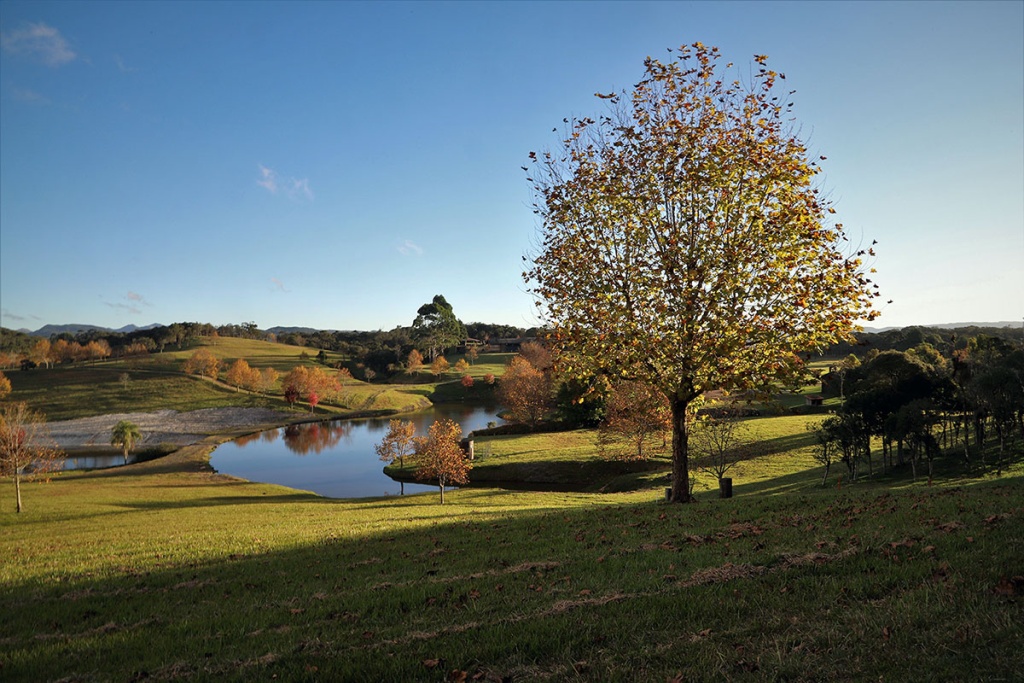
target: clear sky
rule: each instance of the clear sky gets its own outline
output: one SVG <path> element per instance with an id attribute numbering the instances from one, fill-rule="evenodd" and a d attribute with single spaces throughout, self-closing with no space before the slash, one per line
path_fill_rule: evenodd
<path id="1" fill-rule="evenodd" d="M 595 93 L 631 87 L 640 77 L 645 56 L 667 57 L 666 48 L 699 41 L 720 47 L 726 59 L 742 64 L 763 53 L 796 92 L 794 110 L 814 153 L 825 155 L 823 183 L 850 235 L 866 244 L 877 238 L 876 279 L 888 304 L 875 326 L 1008 320 L 1024 317 L 1024 2 L 678 2 L 380 2 L 4 2 L 0 5 L 0 324 L 33 330 L 47 323 L 84 323 L 114 327 L 188 321 L 371 330 L 411 324 L 417 307 L 442 293 L 463 321 L 537 325 L 520 272 L 538 234 L 524 171 L 529 151 L 555 146 L 563 117 L 603 112 Z"/>

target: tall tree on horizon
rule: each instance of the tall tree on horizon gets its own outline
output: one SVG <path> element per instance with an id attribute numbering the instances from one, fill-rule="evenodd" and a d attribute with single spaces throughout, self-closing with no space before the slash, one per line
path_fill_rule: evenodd
<path id="1" fill-rule="evenodd" d="M 429 360 L 433 361 L 447 349 L 457 346 L 465 341 L 467 336 L 465 325 L 455 316 L 452 306 L 448 303 L 443 295 L 438 294 L 434 296 L 431 302 L 423 305 L 418 309 L 417 314 L 412 326 L 413 337 L 428 351 Z"/>

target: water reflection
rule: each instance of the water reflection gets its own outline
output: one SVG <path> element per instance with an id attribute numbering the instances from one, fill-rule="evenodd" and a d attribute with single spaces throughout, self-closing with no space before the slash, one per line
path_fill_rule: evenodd
<path id="1" fill-rule="evenodd" d="M 127 463 L 123 454 L 118 454 L 114 455 L 66 456 L 58 466 L 58 470 L 66 470 L 97 469 L 115 467 L 136 462 L 137 458 L 136 454 L 128 454 Z"/>
<path id="2" fill-rule="evenodd" d="M 436 491 L 437 487 L 419 484 L 401 484 L 383 474 L 383 465 L 373 449 L 387 431 L 390 418 L 365 419 L 299 424 L 246 436 L 220 446 L 211 454 L 211 464 L 217 471 L 250 480 L 283 485 L 331 497 L 348 498 L 370 497 Z M 442 417 L 453 419 L 463 427 L 463 434 L 485 427 L 491 422 L 499 422 L 496 406 L 487 407 L 456 405 L 440 405 L 429 411 L 400 417 L 415 423 L 417 435 L 425 435 L 431 422 Z"/>
<path id="3" fill-rule="evenodd" d="M 352 428 L 340 422 L 320 423 L 289 425 L 282 430 L 284 445 L 293 453 L 304 456 L 311 452 L 319 454 L 325 450 L 330 450 L 337 446 L 347 430 Z"/>

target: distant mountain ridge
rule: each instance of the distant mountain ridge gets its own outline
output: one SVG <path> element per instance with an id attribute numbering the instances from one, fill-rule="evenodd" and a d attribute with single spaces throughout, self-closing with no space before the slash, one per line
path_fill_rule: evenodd
<path id="1" fill-rule="evenodd" d="M 74 334 L 96 330 L 103 332 L 124 333 L 134 332 L 140 330 L 146 330 L 164 326 L 158 323 L 154 323 L 146 326 L 138 326 L 131 324 L 115 329 L 101 326 L 85 324 L 69 324 L 57 325 L 51 324 L 45 325 L 37 330 L 33 331 L 23 329 L 19 330 L 33 336 L 37 336 L 49 338 L 53 335 L 65 333 Z"/>
<path id="2" fill-rule="evenodd" d="M 65 333 L 75 334 L 95 330 L 114 333 L 129 333 L 141 330 L 146 330 L 165 326 L 159 323 L 155 323 L 143 326 L 138 326 L 131 324 L 115 329 L 96 325 L 82 324 L 66 324 L 60 325 L 48 324 L 34 331 L 23 328 L 16 330 L 29 335 L 48 338 L 53 335 Z M 875 334 L 895 329 L 904 329 L 908 327 L 916 327 L 936 329 L 952 329 L 976 327 L 981 328 L 994 328 L 1021 327 L 1022 321 L 1001 321 L 997 322 L 969 322 L 880 327 L 864 327 L 863 332 Z M 292 333 L 310 335 L 320 331 L 333 332 L 338 331 L 333 329 L 321 330 L 315 328 L 300 326 L 274 326 L 264 331 L 278 335 Z"/>
<path id="3" fill-rule="evenodd" d="M 948 323 L 921 325 L 891 326 L 878 328 L 865 326 L 863 329 L 865 333 L 878 333 L 896 329 L 904 329 L 910 327 L 916 327 L 936 329 L 957 329 L 974 327 L 983 328 L 995 328 L 1018 327 L 1022 325 L 1022 321 L 1002 321 L 998 322 L 970 322 Z"/>

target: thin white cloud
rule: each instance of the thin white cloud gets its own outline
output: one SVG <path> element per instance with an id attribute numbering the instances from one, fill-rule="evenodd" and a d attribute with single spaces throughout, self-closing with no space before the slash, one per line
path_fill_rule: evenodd
<path id="1" fill-rule="evenodd" d="M 6 32 L 0 34 L 0 44 L 4 50 L 13 54 L 24 56 L 52 67 L 57 67 L 74 61 L 77 56 L 61 33 L 55 28 L 41 22 L 27 24 L 21 28 Z"/>
<path id="2" fill-rule="evenodd" d="M 121 310 L 134 315 L 138 315 L 142 313 L 140 306 L 151 306 L 152 304 L 147 301 L 144 296 L 136 292 L 130 290 L 123 296 L 124 301 L 116 302 L 102 302 L 107 306 L 117 310 Z"/>
<path id="3" fill-rule="evenodd" d="M 312 190 L 310 189 L 308 179 L 290 179 L 291 184 L 288 193 L 291 198 L 304 198 L 310 201 L 312 201 L 314 197 Z"/>
<path id="4" fill-rule="evenodd" d="M 12 90 L 14 98 L 22 102 L 37 104 L 49 104 L 50 100 L 44 96 L 30 89 L 19 88 L 15 88 Z"/>
<path id="5" fill-rule="evenodd" d="M 116 310 L 122 310 L 134 315 L 140 315 L 141 311 L 138 307 L 130 303 L 110 302 L 104 302 L 105 305 Z"/>
<path id="6" fill-rule="evenodd" d="M 133 67 L 128 66 L 123 60 L 120 55 L 115 54 L 113 58 L 120 72 L 125 73 L 132 73 L 138 71 L 138 69 Z"/>
<path id="7" fill-rule="evenodd" d="M 301 200 L 310 201 L 314 200 L 314 193 L 310 187 L 309 180 L 305 178 L 300 179 L 292 177 L 283 178 L 271 168 L 258 164 L 260 174 L 256 184 L 267 190 L 272 194 L 282 194 L 293 200 L 299 201 Z"/>
<path id="8" fill-rule="evenodd" d="M 405 255 L 410 255 L 414 254 L 418 256 L 423 254 L 423 250 L 420 246 L 409 240 L 404 240 L 397 248 L 399 252 Z"/>
<path id="9" fill-rule="evenodd" d="M 0 317 L 19 322 L 23 322 L 31 320 L 39 321 L 42 319 L 33 315 L 25 316 L 13 313 L 5 309 L 0 312 Z"/>
<path id="10" fill-rule="evenodd" d="M 272 194 L 276 194 L 278 190 L 276 173 L 273 170 L 259 164 L 260 174 L 260 179 L 256 180 L 257 184 L 271 192 Z"/>

